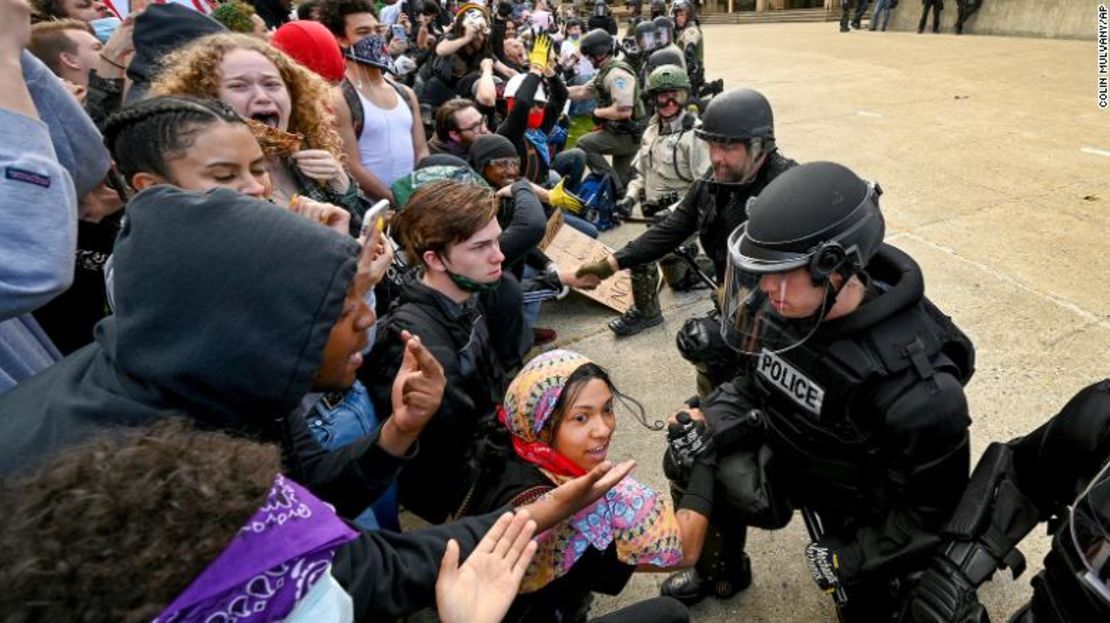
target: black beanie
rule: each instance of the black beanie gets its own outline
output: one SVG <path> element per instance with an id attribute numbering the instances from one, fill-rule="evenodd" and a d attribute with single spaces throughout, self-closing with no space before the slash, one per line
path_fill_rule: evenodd
<path id="1" fill-rule="evenodd" d="M 480 174 L 492 160 L 500 158 L 519 157 L 516 148 L 510 140 L 499 134 L 487 134 L 479 137 L 471 146 L 469 156 L 471 167 Z"/>

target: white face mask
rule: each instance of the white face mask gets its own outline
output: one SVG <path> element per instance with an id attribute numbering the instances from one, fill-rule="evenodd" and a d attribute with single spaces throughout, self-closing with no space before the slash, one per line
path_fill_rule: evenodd
<path id="1" fill-rule="evenodd" d="M 284 623 L 352 623 L 354 619 L 353 614 L 353 601 L 351 597 L 335 579 L 331 574 L 329 568 L 328 572 L 315 583 L 309 591 L 300 599 L 292 612 L 284 619 Z"/>

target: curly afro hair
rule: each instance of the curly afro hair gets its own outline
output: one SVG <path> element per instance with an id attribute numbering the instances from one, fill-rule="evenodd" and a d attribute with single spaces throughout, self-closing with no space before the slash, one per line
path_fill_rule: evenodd
<path id="1" fill-rule="evenodd" d="M 0 481 L 0 496 L 8 510 L 5 529 L 0 532 L 0 586 L 0 610 L 8 621 L 149 621 L 159 614 L 229 543 L 243 524 L 263 503 L 281 464 L 278 447 L 219 433 L 194 431 L 184 419 L 174 418 L 148 428 L 115 430 L 82 446 L 69 448 L 34 474 Z"/>

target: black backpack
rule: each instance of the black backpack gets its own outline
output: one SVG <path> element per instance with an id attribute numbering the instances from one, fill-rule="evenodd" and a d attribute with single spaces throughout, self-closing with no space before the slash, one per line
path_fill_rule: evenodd
<path id="1" fill-rule="evenodd" d="M 354 85 L 348 78 L 344 78 L 340 85 L 341 91 L 351 113 L 356 139 L 361 137 L 365 120 L 365 114 L 358 91 Z M 401 86 L 387 77 L 385 81 L 393 87 L 401 99 L 409 108 L 412 113 L 414 124 L 420 118 L 417 110 L 413 108 L 412 103 Z"/>

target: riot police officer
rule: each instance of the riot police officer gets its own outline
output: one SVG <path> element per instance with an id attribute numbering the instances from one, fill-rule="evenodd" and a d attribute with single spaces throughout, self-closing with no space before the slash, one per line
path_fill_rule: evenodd
<path id="1" fill-rule="evenodd" d="M 587 153 L 587 162 L 593 171 L 611 174 L 618 191 L 622 192 L 628 180 L 630 162 L 638 149 L 642 122 L 647 117 L 640 97 L 635 71 L 626 63 L 615 56 L 616 46 L 615 39 L 606 31 L 596 29 L 590 31 L 580 40 L 580 50 L 598 70 L 592 81 L 585 85 L 568 87 L 569 97 L 575 101 L 597 97 L 597 106 L 592 114 L 602 123 L 597 129 L 581 137 L 576 145 Z M 612 156 L 612 167 L 605 158 L 607 154 Z"/>
<path id="2" fill-rule="evenodd" d="M 675 204 L 692 184 L 709 169 L 708 145 L 696 137 L 695 130 L 698 123 L 696 116 L 685 108 L 690 89 L 689 78 L 680 66 L 664 65 L 655 69 L 648 78 L 646 91 L 656 111 L 649 121 L 633 166 L 636 175 L 628 185 L 626 196 L 619 202 L 621 211 L 627 213 L 638 207 L 643 215 L 649 218 Z M 623 315 L 611 321 L 608 326 L 618 336 L 632 335 L 663 322 L 657 292 L 659 271 L 655 261 L 638 265 L 632 269 L 632 287 L 634 306 Z M 667 283 L 677 288 L 690 287 L 686 280 L 697 276 L 688 276 L 684 261 L 669 255 L 660 260 Z M 692 247 L 692 254 L 697 255 L 697 240 L 688 239 L 684 246 Z"/>
<path id="3" fill-rule="evenodd" d="M 673 437 L 665 468 L 681 489 L 682 469 L 697 441 L 711 439 L 716 451 L 721 504 L 711 519 L 727 545 L 663 583 L 663 592 L 692 602 L 708 593 L 716 575 L 742 585 L 750 581 L 742 534 L 744 524 L 773 529 L 784 526 L 798 507 L 822 530 L 805 550 L 806 561 L 820 589 L 835 593 L 841 621 L 890 621 L 902 611 L 915 573 L 926 569 L 944 523 L 956 505 L 968 472 L 968 412 L 963 387 L 973 372 L 973 347 L 965 335 L 925 297 L 922 271 L 910 256 L 882 242 L 885 226 L 879 207 L 879 189 L 839 164 L 818 162 L 801 165 L 777 177 L 748 206 L 748 220 L 729 236 L 721 323 L 723 340 L 746 356 L 744 372 L 704 399 Z"/>
<path id="4" fill-rule="evenodd" d="M 675 42 L 683 51 L 688 61 L 693 59 L 699 64 L 704 63 L 704 40 L 696 12 L 696 8 L 691 0 L 676 0 L 672 6 L 672 13 L 675 30 Z"/>
<path id="5" fill-rule="evenodd" d="M 771 105 L 761 93 L 750 89 L 736 88 L 715 97 L 707 107 L 700 126 L 694 130 L 697 136 L 708 143 L 711 169 L 693 184 L 675 208 L 661 221 L 606 259 L 577 268 L 580 275 L 593 275 L 599 280 L 606 279 L 617 271 L 658 260 L 678 248 L 692 235 L 697 234 L 704 252 L 712 261 L 716 279 L 721 280 L 727 260 L 727 235 L 746 220 L 746 202 L 761 192 L 766 185 L 796 163 L 779 153 L 774 136 L 774 120 Z M 693 363 L 698 373 L 698 393 L 703 394 L 734 375 L 738 364 L 736 354 L 720 340 L 720 329 L 714 314 L 689 320 L 679 333 L 680 351 Z"/>
<path id="6" fill-rule="evenodd" d="M 1024 564 L 1015 545 L 1044 520 L 1054 532 L 1051 549 L 1044 560 L 1044 569 L 1033 578 L 1033 598 L 1009 620 L 1018 623 L 1062 623 L 1110 620 L 1110 428 L 1110 380 L 1103 380 L 1080 391 L 1058 414 L 1032 432 L 1007 443 L 991 443 L 976 466 L 966 490 L 945 531 L 946 537 L 934 562 L 916 587 L 904 620 L 919 623 L 949 622 L 976 623 L 988 620 L 975 591 L 999 569 L 1008 567 L 1018 576 Z"/>
<path id="7" fill-rule="evenodd" d="M 653 19 L 662 15 L 666 15 L 667 9 L 665 0 L 651 0 L 649 5 L 650 13 L 650 18 Z"/>
<path id="8" fill-rule="evenodd" d="M 612 12 L 605 0 L 594 0 L 591 12 L 587 22 L 587 30 L 601 29 L 615 36 L 618 28 L 615 18 L 612 16 Z"/>

